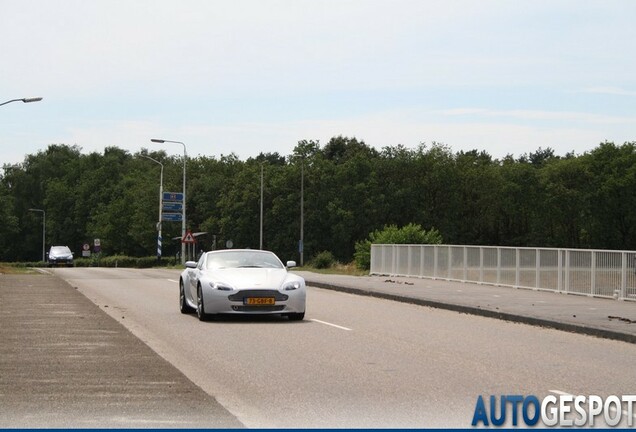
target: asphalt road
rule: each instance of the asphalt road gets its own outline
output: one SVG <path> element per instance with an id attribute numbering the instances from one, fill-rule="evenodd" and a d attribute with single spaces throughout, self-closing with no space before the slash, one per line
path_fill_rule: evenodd
<path id="1" fill-rule="evenodd" d="M 244 426 L 232 414 L 136 337 L 61 279 L 42 275 L 0 275 L 0 428 L 236 428 Z"/>
<path id="2" fill-rule="evenodd" d="M 366 427 L 470 427 L 478 395 L 518 394 L 543 396 L 560 392 L 587 395 L 634 394 L 636 345 L 414 305 L 310 287 L 308 291 L 308 309 L 304 322 L 293 322 L 279 318 L 226 319 L 203 323 L 194 316 L 183 316 L 178 309 L 178 271 L 88 268 L 70 268 L 53 270 L 101 309 L 123 325 L 248 427 L 271 428 Z"/>

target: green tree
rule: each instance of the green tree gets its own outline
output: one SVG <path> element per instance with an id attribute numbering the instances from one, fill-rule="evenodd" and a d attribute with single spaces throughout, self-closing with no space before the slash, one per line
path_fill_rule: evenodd
<path id="1" fill-rule="evenodd" d="M 10 192 L 10 183 L 5 182 L 6 178 L 5 176 L 0 183 L 0 220 L 3 220 L 0 224 L 0 250 L 6 251 L 10 251 L 15 244 L 13 239 L 17 238 L 19 231 L 19 221 L 15 214 L 13 199 Z M 6 256 L 10 259 L 10 255 L 5 252 Z M 6 258 L 0 256 L 0 259 Z"/>
<path id="2" fill-rule="evenodd" d="M 454 238 L 450 241 L 461 240 L 465 244 L 496 244 L 500 238 L 498 234 L 501 196 L 501 181 L 499 168 L 488 154 L 482 151 L 473 150 L 468 152 L 459 152 L 455 158 L 456 197 L 459 201 L 455 203 L 455 209 L 451 219 L 455 221 Z"/>
<path id="3" fill-rule="evenodd" d="M 588 169 L 579 157 L 574 159 L 554 159 L 541 168 L 541 184 L 543 195 L 542 199 L 545 204 L 547 211 L 541 215 L 540 226 L 536 228 L 541 237 L 548 243 L 543 246 L 564 247 L 590 247 L 583 234 L 588 223 L 587 219 L 589 214 L 588 206 L 589 200 L 588 196 L 590 180 Z"/>
<path id="4" fill-rule="evenodd" d="M 358 252 L 355 245 L 369 241 L 369 233 L 383 232 L 383 226 L 434 226 L 448 243 L 636 249 L 636 151 L 636 143 L 604 143 L 579 157 L 572 152 L 560 157 L 550 147 L 515 158 L 510 156 L 498 161 L 479 149 L 453 153 L 449 147 L 438 143 L 409 148 L 402 145 L 384 146 L 380 152 L 356 138 L 336 136 L 323 147 L 315 140 L 300 140 L 290 156 L 265 152 L 244 161 L 232 154 L 217 158 L 202 156 L 187 159 L 187 227 L 193 231 L 209 233 L 198 238 L 200 249 L 222 248 L 228 238 L 240 247 L 256 247 L 259 243 L 261 166 L 264 173 L 264 247 L 289 260 L 299 254 L 301 182 L 304 190 L 304 251 L 306 258 L 328 250 L 338 261 L 347 262 Z M 139 156 L 148 155 L 164 164 L 164 191 L 182 191 L 183 160 L 180 155 L 169 156 L 163 151 L 143 151 L 134 155 L 116 147 L 107 147 L 101 152 L 82 154 L 80 147 L 54 143 L 42 151 L 29 156 L 17 167 L 5 167 L 0 178 L 0 260 L 33 260 L 41 257 L 41 215 L 27 210 L 40 207 L 47 212 L 47 247 L 54 243 L 67 244 L 77 252 L 84 243 L 100 237 L 104 254 L 155 255 L 159 166 Z M 164 256 L 180 251 L 181 223 L 162 223 Z"/>
<path id="5" fill-rule="evenodd" d="M 545 239 L 539 235 L 537 228 L 545 207 L 542 197 L 538 168 L 527 162 L 517 162 L 510 158 L 506 158 L 502 163 L 499 169 L 501 177 L 501 192 L 499 198 L 499 216 L 498 220 L 499 226 L 499 244 L 515 246 L 545 245 Z"/>
<path id="6" fill-rule="evenodd" d="M 634 211 L 636 207 L 636 143 L 629 142 L 617 147 L 614 143 L 606 142 L 584 156 L 581 162 L 585 164 L 590 176 L 589 182 L 585 189 L 589 206 L 590 223 L 588 228 L 591 244 L 610 249 L 636 249 L 636 215 Z"/>

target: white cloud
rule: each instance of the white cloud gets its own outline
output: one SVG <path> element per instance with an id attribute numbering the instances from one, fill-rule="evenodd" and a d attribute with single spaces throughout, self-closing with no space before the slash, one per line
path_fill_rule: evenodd
<path id="1" fill-rule="evenodd" d="M 58 142 L 78 143 L 85 152 L 101 151 L 108 146 L 124 147 L 133 153 L 145 148 L 165 150 L 169 154 L 180 155 L 182 150 L 180 145 L 150 143 L 151 137 L 185 142 L 189 156 L 218 157 L 223 154 L 235 153 L 241 158 L 255 157 L 261 152 L 277 152 L 284 156 L 289 155 L 299 140 L 308 139 L 319 140 L 323 146 L 333 137 L 339 135 L 355 137 L 378 149 L 399 144 L 414 148 L 421 143 L 439 142 L 449 145 L 452 151 L 485 150 L 494 157 L 501 158 L 508 154 L 519 155 L 535 151 L 539 148 L 552 147 L 558 155 L 573 151 L 581 153 L 592 149 L 605 140 L 621 143 L 634 139 L 629 136 L 629 127 L 608 132 L 603 122 L 589 123 L 583 128 L 565 121 L 559 126 L 543 126 L 530 122 L 513 122 L 496 118 L 486 122 L 477 120 L 473 117 L 450 121 L 430 112 L 398 111 L 388 111 L 354 117 L 317 120 L 257 122 L 241 122 L 215 125 L 188 123 L 175 128 L 168 128 L 158 123 L 147 121 L 126 121 L 117 123 L 97 124 L 90 127 L 71 129 L 66 137 L 59 137 Z M 513 119 L 537 117 L 538 112 L 529 117 L 512 115 Z"/>
<path id="2" fill-rule="evenodd" d="M 497 110 L 474 108 L 458 108 L 454 109 L 440 110 L 436 112 L 445 116 L 480 117 L 491 117 L 510 118 L 520 120 L 536 121 L 537 120 L 561 121 L 606 124 L 636 124 L 636 115 L 630 117 L 580 112 L 560 111 L 517 110 Z"/>
<path id="3" fill-rule="evenodd" d="M 308 1 L 202 1 L 116 0 L 87 2 L 64 0 L 49 2 L 25 0 L 18 2 L 4 1 L 0 29 L 2 40 L 20 41 L 4 47 L 3 58 L 14 72 L 3 77 L 7 85 L 46 89 L 45 95 L 66 94 L 70 91 L 96 96 L 123 87 L 142 87 L 155 92 L 168 90 L 216 94 L 224 90 L 301 89 L 409 88 L 413 86 L 475 84 L 527 83 L 539 80 L 562 82 L 578 80 L 590 74 L 606 73 L 605 66 L 588 61 L 589 52 L 620 50 L 622 44 L 606 46 L 607 34 L 600 34 L 585 21 L 584 26 L 565 15 L 573 5 L 581 15 L 597 11 L 570 1 L 551 2 L 548 8 L 543 2 L 471 1 L 344 1 L 330 0 Z M 613 75 L 627 75 L 634 60 L 624 51 L 620 63 L 613 65 Z M 567 30 L 552 27 L 555 19 L 569 20 Z M 606 8 L 614 10 L 610 1 Z"/>
<path id="4" fill-rule="evenodd" d="M 584 150 L 603 140 L 633 140 L 636 112 L 630 102 L 597 104 L 601 94 L 636 96 L 633 72 L 636 66 L 634 13 L 636 1 L 581 2 L 576 0 L 481 1 L 407 0 L 238 0 L 233 2 L 201 0 L 56 0 L 1 0 L 0 39 L 13 42 L 4 45 L 0 93 L 12 97 L 44 96 L 40 109 L 3 111 L 2 142 L 7 144 L 6 158 L 22 159 L 24 153 L 33 153 L 51 143 L 78 144 L 87 151 L 99 151 L 112 144 L 134 151 L 149 146 L 151 136 L 185 141 L 191 154 L 217 155 L 233 151 L 245 158 L 267 150 L 288 154 L 299 139 L 320 139 L 323 143 L 335 135 L 353 135 L 377 147 L 400 143 L 411 146 L 435 140 L 449 144 L 454 149 L 479 148 L 496 155 L 507 152 L 513 141 L 521 153 L 548 146 Z"/>
<path id="5" fill-rule="evenodd" d="M 631 96 L 636 96 L 636 91 L 631 91 L 627 90 L 617 87 L 590 87 L 582 90 L 583 93 L 604 94 L 610 95 Z"/>

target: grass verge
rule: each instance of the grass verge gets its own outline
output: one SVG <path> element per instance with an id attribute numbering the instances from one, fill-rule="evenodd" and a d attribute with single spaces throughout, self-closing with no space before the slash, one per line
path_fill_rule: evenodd
<path id="1" fill-rule="evenodd" d="M 0 274 L 39 274 L 39 272 L 33 268 L 29 267 L 9 265 L 0 262 Z"/>

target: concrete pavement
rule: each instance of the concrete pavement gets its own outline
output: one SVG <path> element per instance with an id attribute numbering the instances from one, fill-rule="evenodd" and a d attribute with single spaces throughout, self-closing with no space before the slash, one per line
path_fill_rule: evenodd
<path id="1" fill-rule="evenodd" d="M 0 275 L 0 428 L 242 428 L 242 424 L 220 404 L 121 325 L 66 282 L 52 275 Z"/>
<path id="2" fill-rule="evenodd" d="M 546 327 L 632 343 L 636 343 L 636 302 L 616 300 L 550 292 L 428 279 L 385 276 L 354 276 L 321 274 L 303 271 L 293 271 L 305 278 L 307 285 L 357 294 L 377 297 L 505 320 Z"/>

